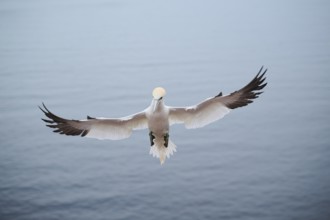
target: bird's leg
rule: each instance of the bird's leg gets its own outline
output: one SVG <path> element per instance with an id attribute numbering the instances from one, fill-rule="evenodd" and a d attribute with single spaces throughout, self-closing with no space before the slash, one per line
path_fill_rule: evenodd
<path id="1" fill-rule="evenodd" d="M 164 142 L 165 140 L 164 145 L 167 149 L 169 140 L 169 135 L 167 132 L 164 136 Z"/>
<path id="2" fill-rule="evenodd" d="M 155 136 L 154 136 L 152 131 L 149 132 L 150 142 L 151 146 L 155 145 L 154 144 L 154 141 L 153 141 L 155 138 Z"/>

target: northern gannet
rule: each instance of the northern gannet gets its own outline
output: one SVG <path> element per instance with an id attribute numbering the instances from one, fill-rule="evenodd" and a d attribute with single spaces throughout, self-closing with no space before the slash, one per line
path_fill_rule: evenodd
<path id="1" fill-rule="evenodd" d="M 49 119 L 41 119 L 48 124 L 45 125 L 52 128 L 55 132 L 66 135 L 88 137 L 92 138 L 117 140 L 127 138 L 131 135 L 132 130 L 143 129 L 149 128 L 150 145 L 151 143 L 150 154 L 159 158 L 161 164 L 176 151 L 176 145 L 169 139 L 169 129 L 172 124 L 184 124 L 187 129 L 199 128 L 221 119 L 233 109 L 245 106 L 250 103 L 262 93 L 262 90 L 267 84 L 264 76 L 267 70 L 263 70 L 262 66 L 258 73 L 251 82 L 244 87 L 237 91 L 233 92 L 228 95 L 222 95 L 222 92 L 215 96 L 207 99 L 196 105 L 187 107 L 174 107 L 166 106 L 163 99 L 166 94 L 165 88 L 159 87 L 155 88 L 152 93 L 153 97 L 151 105 L 141 112 L 126 117 L 118 118 L 94 118 L 89 116 L 84 120 L 70 120 L 57 116 L 48 110 L 43 102 L 43 108 L 39 106 L 41 110 Z"/>

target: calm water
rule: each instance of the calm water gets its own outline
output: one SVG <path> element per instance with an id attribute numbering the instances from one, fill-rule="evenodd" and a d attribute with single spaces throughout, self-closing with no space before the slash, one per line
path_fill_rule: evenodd
<path id="1" fill-rule="evenodd" d="M 330 219 L 330 104 L 329 100 L 330 90 L 330 5 L 328 1 L 168 1 L 139 1 L 71 0 L 41 1 L 1 0 L 0 6 L 0 220 L 76 220 L 131 219 L 142 220 L 167 219 L 290 220 L 323 220 Z M 236 110 L 219 122 L 198 130 L 187 130 L 180 126 L 172 126 L 171 137 L 178 147 L 178 152 L 163 165 L 149 155 L 148 131 L 137 131 L 130 139 L 119 141 L 106 141 L 62 136 L 52 133 L 40 119 L 42 115 L 37 106 L 45 102 L 51 110 L 64 117 L 80 119 L 89 116 L 120 117 L 142 110 L 150 103 L 152 88 L 160 85 L 167 88 L 166 104 L 177 106 L 194 104 L 221 91 L 228 93 L 240 88 L 252 78 L 262 64 L 269 68 L 265 93 L 250 106 Z"/>

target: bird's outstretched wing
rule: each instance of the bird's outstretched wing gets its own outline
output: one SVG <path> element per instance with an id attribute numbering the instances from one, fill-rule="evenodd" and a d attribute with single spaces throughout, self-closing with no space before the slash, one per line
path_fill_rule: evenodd
<path id="1" fill-rule="evenodd" d="M 139 129 L 143 129 L 147 127 L 147 119 L 144 111 L 133 115 L 122 118 L 113 119 L 101 118 L 94 118 L 87 116 L 87 120 L 70 120 L 62 118 L 56 115 L 49 111 L 43 103 L 43 108 L 39 106 L 39 107 L 48 118 L 49 119 L 41 119 L 46 122 L 46 126 L 54 129 L 54 132 L 67 135 L 76 136 L 88 137 L 100 139 L 108 139 L 115 140 L 127 138 L 132 134 L 132 130 Z"/>
<path id="2" fill-rule="evenodd" d="M 213 122 L 222 118 L 227 114 L 233 109 L 245 106 L 253 102 L 253 99 L 255 99 L 262 93 L 261 90 L 268 84 L 264 82 L 266 78 L 264 76 L 267 70 L 266 68 L 263 72 L 263 68 L 262 66 L 258 73 L 253 80 L 244 87 L 239 90 L 232 93 L 228 95 L 223 96 L 221 91 L 217 96 L 209 98 L 202 102 L 194 106 L 186 107 L 169 107 L 170 112 L 169 117 L 170 124 L 184 123 L 186 128 L 197 128 L 202 127 Z"/>

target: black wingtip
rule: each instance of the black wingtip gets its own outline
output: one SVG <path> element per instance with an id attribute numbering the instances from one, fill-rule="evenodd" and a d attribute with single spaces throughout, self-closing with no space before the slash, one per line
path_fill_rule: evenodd
<path id="1" fill-rule="evenodd" d="M 49 111 L 45 105 L 43 101 L 42 103 L 42 108 L 39 104 L 38 106 L 41 111 L 45 114 L 49 113 Z"/>
<path id="2" fill-rule="evenodd" d="M 255 78 L 256 79 L 262 79 L 267 71 L 269 69 L 266 68 L 263 72 L 264 66 L 265 65 L 262 65 Z"/>
<path id="3" fill-rule="evenodd" d="M 38 106 L 40 110 L 44 113 L 47 118 L 48 119 L 42 118 L 40 119 L 45 122 L 47 127 L 53 129 L 53 132 L 72 136 L 81 136 L 83 137 L 87 135 L 89 131 L 88 129 L 81 129 L 74 126 L 73 127 L 71 123 L 79 123 L 79 121 L 77 120 L 69 120 L 58 116 L 49 111 L 49 110 L 43 102 L 42 101 L 42 106 Z"/>
<path id="4" fill-rule="evenodd" d="M 265 75 L 268 69 L 264 69 L 263 65 L 259 70 L 255 77 L 245 86 L 241 89 L 237 91 L 230 94 L 233 97 L 237 96 L 236 97 L 231 103 L 227 103 L 226 106 L 231 109 L 235 109 L 236 108 L 245 106 L 253 102 L 253 99 L 255 99 L 259 97 L 263 92 L 264 91 L 260 91 L 265 88 L 267 84 Z"/>
<path id="5" fill-rule="evenodd" d="M 46 112 L 42 107 L 38 106 L 39 109 L 45 114 L 46 114 Z"/>
<path id="6" fill-rule="evenodd" d="M 257 74 L 257 76 L 261 73 L 264 67 L 264 66 L 263 64 Z"/>
<path id="7" fill-rule="evenodd" d="M 47 123 L 53 124 L 54 122 L 54 121 L 41 118 L 41 120 L 42 120 Z"/>
<path id="8" fill-rule="evenodd" d="M 44 108 L 47 112 L 50 112 L 43 102 L 42 103 L 42 104 Z"/>

